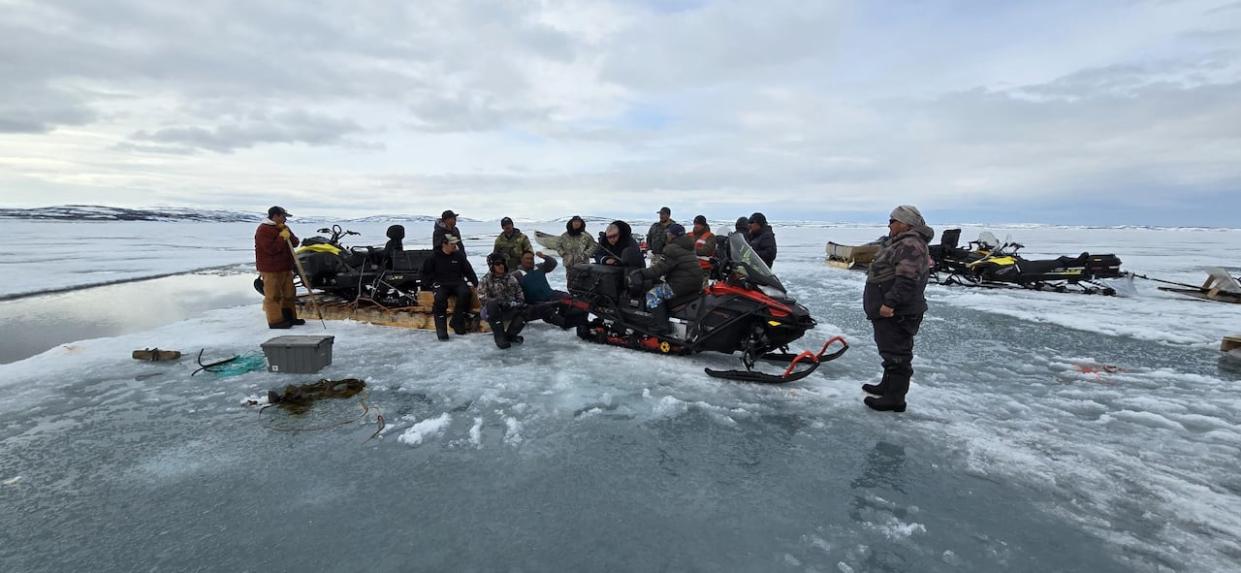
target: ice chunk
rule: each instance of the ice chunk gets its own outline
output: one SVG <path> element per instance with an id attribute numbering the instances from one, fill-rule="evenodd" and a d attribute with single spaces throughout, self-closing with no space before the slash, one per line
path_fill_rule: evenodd
<path id="1" fill-rule="evenodd" d="M 412 446 L 418 446 L 428 439 L 442 434 L 451 423 L 452 417 L 450 413 L 444 413 L 434 418 L 428 419 L 414 424 L 398 437 L 399 442 Z"/>

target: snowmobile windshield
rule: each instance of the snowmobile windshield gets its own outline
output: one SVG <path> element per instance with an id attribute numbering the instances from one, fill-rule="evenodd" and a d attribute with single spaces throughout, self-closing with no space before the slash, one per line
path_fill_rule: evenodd
<path id="1" fill-rule="evenodd" d="M 741 233 L 734 233 L 729 236 L 729 257 L 733 264 L 733 271 L 758 286 L 768 286 L 783 292 L 788 292 L 772 271 L 750 246 Z"/>

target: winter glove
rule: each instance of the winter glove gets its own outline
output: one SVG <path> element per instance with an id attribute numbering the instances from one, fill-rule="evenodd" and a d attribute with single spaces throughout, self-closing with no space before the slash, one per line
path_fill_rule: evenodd
<path id="1" fill-rule="evenodd" d="M 282 226 L 279 232 L 280 239 L 288 240 L 291 238 L 291 234 L 290 230 L 286 227 Z"/>

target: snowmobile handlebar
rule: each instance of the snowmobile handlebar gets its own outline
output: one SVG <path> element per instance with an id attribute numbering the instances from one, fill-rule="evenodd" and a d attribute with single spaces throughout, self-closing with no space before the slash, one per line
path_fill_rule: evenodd
<path id="1" fill-rule="evenodd" d="M 315 232 L 325 234 L 330 233 L 329 243 L 339 246 L 339 242 L 342 237 L 351 235 L 356 236 L 360 236 L 362 233 L 344 229 L 340 225 L 334 224 L 329 228 L 325 227 L 319 229 Z"/>

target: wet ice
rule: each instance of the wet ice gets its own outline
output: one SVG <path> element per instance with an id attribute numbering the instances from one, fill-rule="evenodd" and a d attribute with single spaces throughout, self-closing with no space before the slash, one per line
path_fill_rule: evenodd
<path id="1" fill-rule="evenodd" d="M 224 309 L 146 332 L 75 342 L 0 369 L 0 501 L 0 561 L 4 570 L 263 569 L 641 569 L 984 571 L 1002 570 L 1213 571 L 1236 569 L 1241 558 L 1241 377 L 1222 369 L 1214 345 L 1241 324 L 1235 307 L 1177 298 L 1137 282 L 1130 297 L 1109 299 L 1039 293 L 982 293 L 932 287 L 932 312 L 920 337 L 910 412 L 901 416 L 871 414 L 860 405 L 859 383 L 878 379 L 877 359 L 860 308 L 861 276 L 822 265 L 823 243 L 870 240 L 877 226 L 778 228 L 782 254 L 775 270 L 822 324 L 804 340 L 806 348 L 843 331 L 854 349 L 803 382 L 786 387 L 725 383 L 704 377 L 702 367 L 733 368 L 736 357 L 670 358 L 587 344 L 560 330 L 532 324 L 524 346 L 504 353 L 481 335 L 437 344 L 432 333 L 329 322 L 336 344 L 334 365 L 312 378 L 254 373 L 226 379 L 188 377 L 195 365 L 133 363 L 128 350 L 158 343 L 225 354 L 250 352 L 269 336 L 256 305 Z M 1097 244 L 1120 255 L 1129 269 L 1187 282 L 1241 244 L 1238 231 L 1016 228 L 1004 232 L 1047 254 L 1071 254 Z M 374 418 L 322 431 L 276 432 L 246 400 L 285 384 L 319 377 L 362 377 L 389 427 L 373 441 Z"/>

